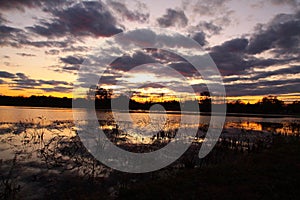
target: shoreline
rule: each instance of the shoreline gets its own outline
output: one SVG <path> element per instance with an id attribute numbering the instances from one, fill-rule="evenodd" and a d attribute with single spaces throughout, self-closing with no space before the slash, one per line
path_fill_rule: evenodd
<path id="1" fill-rule="evenodd" d="M 226 116 L 237 117 L 250 117 L 271 118 L 287 118 L 291 117 L 300 119 L 300 115 L 298 114 L 287 114 L 273 113 L 267 114 L 269 113 L 264 114 L 260 113 L 230 113 L 226 112 Z M 52 107 L 46 106 L 31 106 L 11 105 L 0 105 L 0 108 L 5 107 L 9 108 L 10 107 L 30 109 L 51 109 L 55 110 L 55 109 L 59 110 L 68 109 L 72 110 L 73 108 L 71 107 L 60 107 L 50 106 Z M 98 109 L 94 109 L 97 111 L 109 112 L 116 111 L 122 113 L 127 113 L 125 112 L 134 113 L 147 113 L 150 111 L 137 109 L 135 110 L 122 110 Z M 190 111 L 192 112 L 187 112 L 181 113 L 180 111 L 172 110 L 167 110 L 166 113 L 169 114 L 181 114 L 192 115 L 196 115 L 196 112 Z M 213 113 L 209 112 L 201 112 L 200 110 L 200 116 L 209 116 Z M 215 116 L 223 116 L 223 113 L 214 113 Z M 159 114 L 162 113 L 162 114 L 165 112 L 154 111 L 153 113 Z M 84 110 L 84 108 L 74 108 L 79 110 L 82 109 Z"/>

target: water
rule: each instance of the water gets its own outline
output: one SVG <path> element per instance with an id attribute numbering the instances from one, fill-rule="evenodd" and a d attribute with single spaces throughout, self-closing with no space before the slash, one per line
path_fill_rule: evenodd
<path id="1" fill-rule="evenodd" d="M 289 134 L 298 133 L 299 135 L 300 118 L 287 116 L 277 117 L 268 116 L 227 116 L 226 119 L 225 127 L 229 127 L 242 128 L 250 130 L 257 130 L 259 131 L 264 130 Z M 81 114 L 84 118 L 85 112 L 81 109 L 64 108 L 24 107 L 4 106 L 0 106 L 0 122 L 7 122 L 12 123 L 34 119 L 40 117 L 42 117 L 50 121 L 72 121 L 74 111 L 78 117 Z M 121 123 L 131 122 L 133 125 L 141 127 L 147 127 L 149 124 L 149 113 L 143 112 L 130 113 L 130 118 L 126 117 L 126 113 L 117 112 L 118 117 L 121 119 Z M 161 123 L 165 120 L 174 128 L 178 128 L 181 115 L 174 113 L 169 113 L 166 115 L 160 113 L 152 114 L 158 123 L 156 129 L 161 128 Z M 113 120 L 114 116 L 111 112 L 97 111 L 98 120 Z M 201 124 L 209 124 L 210 116 L 199 116 Z M 192 121 L 195 117 L 195 115 L 182 114 Z M 198 124 L 194 125 L 198 127 Z"/>

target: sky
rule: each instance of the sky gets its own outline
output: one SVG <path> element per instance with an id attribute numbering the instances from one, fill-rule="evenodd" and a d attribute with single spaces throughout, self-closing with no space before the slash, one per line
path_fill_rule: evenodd
<path id="1" fill-rule="evenodd" d="M 300 100 L 300 58 L 299 54 L 300 34 L 300 0 L 294 0 L 171 0 L 157 1 L 153 0 L 111 1 L 37 0 L 11 0 L 0 2 L 0 95 L 26 96 L 37 95 L 49 95 L 61 97 L 72 97 L 73 86 L 84 78 L 94 80 L 92 77 L 100 71 L 91 70 L 84 74 L 79 73 L 83 64 L 91 63 L 95 50 L 101 48 L 108 49 L 103 44 L 108 41 L 112 41 L 116 44 L 114 50 L 110 45 L 110 51 L 97 54 L 99 62 L 101 56 L 119 55 L 120 56 L 106 67 L 105 75 L 100 79 L 99 84 L 106 88 L 111 88 L 117 92 L 126 92 L 129 86 L 140 97 L 154 93 L 172 97 L 176 94 L 186 95 L 184 85 L 188 84 L 198 94 L 206 90 L 210 82 L 205 82 L 188 62 L 177 55 L 164 50 L 146 48 L 134 51 L 125 50 L 130 43 L 116 41 L 116 35 L 131 32 L 127 35 L 130 41 L 134 43 L 140 42 L 144 36 L 165 36 L 169 40 L 178 42 L 177 49 L 191 58 L 196 57 L 204 53 L 210 56 L 220 73 L 226 92 L 228 100 L 242 99 L 246 102 L 254 102 L 266 95 L 274 95 L 285 101 Z M 192 51 L 192 47 L 178 43 L 185 40 L 174 33 L 194 40 L 201 46 L 202 50 L 199 54 Z M 152 28 L 159 28 L 166 31 L 160 34 L 153 33 Z M 162 65 L 147 64 L 148 63 L 158 63 Z M 136 28 L 144 31 L 135 32 Z M 163 35 L 170 32 L 175 34 Z"/>

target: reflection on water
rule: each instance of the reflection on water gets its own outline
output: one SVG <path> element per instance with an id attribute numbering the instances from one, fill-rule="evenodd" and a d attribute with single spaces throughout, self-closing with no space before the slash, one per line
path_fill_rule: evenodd
<path id="1" fill-rule="evenodd" d="M 300 125 L 299 121 L 292 121 L 272 122 L 257 122 L 243 121 L 241 122 L 227 122 L 225 126 L 226 127 L 230 127 L 243 129 L 247 130 L 264 131 L 270 132 L 274 134 L 287 135 L 300 135 Z"/>
<path id="2" fill-rule="evenodd" d="M 91 155 L 83 145 L 77 134 L 78 127 L 75 127 L 71 109 L 41 108 L 7 107 L 0 107 L 0 174 L 5 174 L 2 179 L 6 181 L 13 181 L 19 184 L 24 194 L 35 197 L 37 189 L 37 182 L 46 189 L 44 193 L 49 193 L 48 189 L 55 185 L 59 188 L 64 188 L 65 184 L 57 185 L 64 180 L 69 180 L 69 174 L 80 177 L 80 183 L 85 176 L 89 181 L 106 180 L 110 186 L 113 179 L 115 171 L 103 165 Z M 230 152 L 241 152 L 245 153 L 258 152 L 262 149 L 267 148 L 272 144 L 272 134 L 266 132 L 295 135 L 299 135 L 299 118 L 276 118 L 242 117 L 227 117 L 224 131 L 209 157 L 202 159 L 200 163 L 196 160 L 203 137 L 208 128 L 209 116 L 198 116 L 200 124 L 192 122 L 195 116 L 187 115 L 186 117 L 192 119 L 187 124 L 181 125 L 181 115 L 173 113 L 162 114 L 156 113 L 150 117 L 148 113 L 131 113 L 128 117 L 123 113 L 119 113 L 117 118 L 110 112 L 102 112 L 97 112 L 98 119 L 96 127 L 103 130 L 109 139 L 121 148 L 128 151 L 140 153 L 158 150 L 173 140 L 178 131 L 182 127 L 187 129 L 196 128 L 197 132 L 196 139 L 184 156 L 174 163 L 173 168 L 188 168 L 218 162 L 228 159 L 232 154 L 221 159 L 215 155 L 224 155 Z M 74 111 L 82 115 L 82 120 L 86 114 L 82 110 L 78 109 Z M 56 182 L 47 181 L 53 177 L 55 177 Z M 12 189 L 19 189 L 18 185 Z M 120 177 L 114 180 L 120 181 Z M 14 173 L 10 173 L 12 168 Z"/>
<path id="3" fill-rule="evenodd" d="M 180 128 L 181 116 L 185 116 L 191 123 L 184 125 L 188 128 L 204 127 L 209 124 L 210 118 L 209 116 L 196 116 L 201 124 L 193 123 L 195 116 L 186 114 L 181 115 L 177 113 L 171 112 L 166 114 L 160 113 L 152 113 L 151 116 L 146 112 L 135 112 L 128 114 L 117 111 L 115 115 L 110 112 L 96 111 L 97 117 L 100 123 L 99 127 L 104 130 L 109 130 L 111 131 L 117 129 L 122 131 L 136 140 L 136 142 L 147 141 L 154 137 L 160 137 L 159 132 L 162 134 L 169 132 L 175 132 Z M 264 116 L 265 117 L 233 116 L 227 116 L 226 119 L 225 128 L 230 127 L 238 128 L 257 131 L 268 131 L 274 133 L 292 135 L 299 135 L 300 118 L 294 117 L 273 118 Z M 0 123 L 8 122 L 12 123 L 29 120 L 33 120 L 42 117 L 50 121 L 72 121 L 74 111 L 77 115 L 82 115 L 82 119 L 85 119 L 85 112 L 81 109 L 61 108 L 44 108 L 24 107 L 0 106 Z M 2 135 L 5 131 L 5 129 L 0 129 Z"/>

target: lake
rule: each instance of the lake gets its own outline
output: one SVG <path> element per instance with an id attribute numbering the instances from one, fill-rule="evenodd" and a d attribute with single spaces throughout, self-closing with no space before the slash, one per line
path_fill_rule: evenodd
<path id="1" fill-rule="evenodd" d="M 300 118 L 295 117 L 291 116 L 274 117 L 271 115 L 257 116 L 248 116 L 245 115 L 241 116 L 226 116 L 225 127 L 233 127 L 242 128 L 250 130 L 256 130 L 260 131 L 263 130 L 281 133 L 292 134 L 299 134 Z M 24 107 L 4 106 L 0 106 L 0 122 L 2 123 L 6 122 L 11 123 L 21 122 L 37 118 L 42 117 L 50 121 L 72 121 L 74 111 L 78 115 L 84 115 L 85 113 L 83 109 L 62 108 L 36 107 Z M 149 120 L 149 113 L 145 112 L 136 112 L 130 113 L 131 119 L 125 118 L 121 116 L 126 114 L 121 112 L 117 112 L 118 116 L 120 116 L 124 121 L 124 123 L 132 120 L 134 124 L 137 124 L 143 126 L 143 123 L 147 124 Z M 111 112 L 97 111 L 97 115 L 99 120 L 104 120 L 113 119 L 113 116 Z M 168 120 L 177 125 L 180 120 L 180 114 L 169 112 L 167 115 Z M 210 116 L 200 116 L 200 123 L 205 124 L 209 124 Z M 164 117 L 164 115 L 160 113 L 155 113 L 154 115 L 160 122 Z M 192 119 L 196 115 L 186 114 L 182 114 Z"/>

